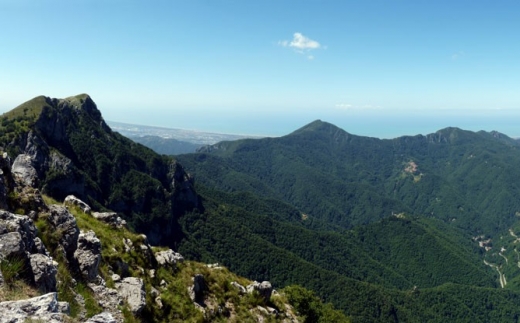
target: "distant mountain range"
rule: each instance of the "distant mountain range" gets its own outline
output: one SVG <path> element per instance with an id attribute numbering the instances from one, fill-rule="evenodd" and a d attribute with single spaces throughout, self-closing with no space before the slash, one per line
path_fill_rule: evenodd
<path id="1" fill-rule="evenodd" d="M 60 100 L 38 97 L 3 115 L 0 121 L 0 144 L 9 155 L 25 154 L 28 181 L 44 193 L 59 200 L 72 193 L 86 201 L 96 210 L 117 212 L 135 230 L 146 234 L 150 243 L 167 245 L 192 260 L 222 264 L 239 274 L 258 281 L 270 280 L 277 288 L 297 284 L 313 290 L 324 300 L 332 303 L 356 322 L 516 322 L 520 317 L 520 275 L 517 246 L 520 234 L 520 142 L 497 132 L 471 132 L 456 128 L 446 128 L 431 134 L 384 140 L 353 135 L 329 123 L 317 120 L 285 136 L 274 138 L 227 140 L 204 146 L 198 152 L 172 157 L 161 155 L 124 137 L 105 123 L 96 105 L 87 94 Z M 235 297 L 229 283 L 212 281 L 230 298 Z M 28 212 L 29 204 L 23 202 L 19 212 Z M 112 255 L 113 266 L 119 266 L 117 255 Z M 307 322 L 319 321 L 309 314 Z"/>

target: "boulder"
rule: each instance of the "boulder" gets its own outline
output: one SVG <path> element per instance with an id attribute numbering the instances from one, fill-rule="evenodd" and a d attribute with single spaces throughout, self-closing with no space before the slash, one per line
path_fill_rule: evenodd
<path id="1" fill-rule="evenodd" d="M 251 284 L 246 287 L 248 293 L 252 293 L 256 290 L 259 294 L 263 298 L 265 302 L 269 301 L 272 294 L 273 290 L 271 283 L 268 281 L 264 281 L 261 283 L 255 281 Z"/>
<path id="2" fill-rule="evenodd" d="M 179 253 L 174 252 L 172 249 L 171 249 L 164 251 L 160 251 L 154 254 L 157 261 L 157 263 L 161 266 L 174 266 L 179 262 L 183 262 L 184 260 L 183 256 Z"/>
<path id="3" fill-rule="evenodd" d="M 76 259 L 80 272 L 84 279 L 90 282 L 96 281 L 98 277 L 98 270 L 101 259 L 101 243 L 93 231 L 85 232 L 80 232 L 77 243 L 77 248 L 74 254 L 74 259 Z"/>
<path id="4" fill-rule="evenodd" d="M 80 208 L 84 213 L 89 214 L 91 213 L 91 209 L 89 205 L 84 202 L 73 195 L 69 195 L 65 198 L 64 203 L 64 205 L 67 206 L 76 206 Z"/>
<path id="5" fill-rule="evenodd" d="M 19 154 L 16 158 L 11 168 L 11 171 L 14 176 L 18 178 L 20 182 L 27 186 L 33 187 L 37 187 L 38 183 L 38 178 L 36 169 L 33 165 L 33 161 L 30 155 L 23 154 Z"/>
<path id="6" fill-rule="evenodd" d="M 56 293 L 49 293 L 44 295 L 28 299 L 16 301 L 8 301 L 0 303 L 0 323 L 19 323 L 37 321 L 52 323 L 64 322 L 66 317 L 64 311 L 69 307 L 62 302 L 58 302 Z"/>
<path id="7" fill-rule="evenodd" d="M 25 246 L 23 242 L 21 234 L 18 232 L 8 232 L 0 236 L 0 258 L 26 258 L 25 251 Z"/>
<path id="8" fill-rule="evenodd" d="M 146 305 L 146 294 L 143 281 L 142 279 L 134 277 L 128 277 L 121 280 L 121 282 L 116 284 L 116 286 L 118 293 L 128 304 L 129 308 L 132 312 L 135 315 L 139 314 Z"/>
<path id="9" fill-rule="evenodd" d="M 92 216 L 97 219 L 104 222 L 109 224 L 114 227 L 119 228 L 125 227 L 127 222 L 120 217 L 114 212 L 91 212 Z"/>
<path id="10" fill-rule="evenodd" d="M 61 236 L 59 240 L 60 245 L 62 246 L 66 253 L 68 258 L 71 258 L 75 251 L 77 247 L 77 242 L 79 234 L 79 229 L 77 225 L 76 221 L 74 217 L 65 207 L 58 205 L 50 205 L 49 208 L 50 214 L 48 220 L 53 227 L 56 232 L 60 232 Z"/>
<path id="11" fill-rule="evenodd" d="M 56 285 L 57 263 L 52 260 L 52 258 L 42 254 L 31 254 L 30 257 L 30 265 L 32 272 L 34 281 L 37 287 L 44 293 L 53 292 L 57 292 Z"/>
<path id="12" fill-rule="evenodd" d="M 25 215 L 20 215 L 11 213 L 7 211 L 0 210 L 0 234 L 10 232 L 17 232 L 20 234 L 25 251 L 31 252 L 33 250 L 37 231 L 33 221 L 29 217 Z"/>

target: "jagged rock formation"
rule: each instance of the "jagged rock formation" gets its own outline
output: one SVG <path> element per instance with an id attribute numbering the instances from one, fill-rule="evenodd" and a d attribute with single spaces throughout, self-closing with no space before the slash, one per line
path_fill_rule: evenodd
<path id="1" fill-rule="evenodd" d="M 25 300 L 4 302 L 0 303 L 0 323 L 18 323 L 31 322 L 37 320 L 52 323 L 65 322 L 65 314 L 69 312 L 69 308 L 68 304 L 58 301 L 55 293 L 49 293 L 44 295 Z"/>
<path id="2" fill-rule="evenodd" d="M 73 195 L 68 195 L 65 199 L 64 201 L 64 205 L 67 206 L 76 206 L 80 208 L 84 213 L 89 214 L 91 213 L 91 210 L 90 206 L 83 201 Z"/>
<path id="3" fill-rule="evenodd" d="M 34 279 L 35 284 L 39 287 L 40 291 L 45 293 L 50 292 L 55 292 L 56 288 L 57 280 L 56 281 L 57 269 L 58 263 L 52 260 L 52 258 L 42 254 L 34 254 L 30 256 L 30 265 Z"/>
<path id="4" fill-rule="evenodd" d="M 116 212 L 92 212 L 92 216 L 97 219 L 104 222 L 109 224 L 114 227 L 119 228 L 125 227 L 127 224 L 125 220 L 118 216 Z"/>
<path id="5" fill-rule="evenodd" d="M 118 294 L 127 302 L 129 307 L 133 314 L 139 314 L 142 310 L 146 304 L 146 293 L 144 288 L 144 284 L 142 279 L 134 277 L 128 277 L 121 280 L 121 282 L 116 284 L 116 289 L 118 290 Z"/>
<path id="6" fill-rule="evenodd" d="M 101 259 L 101 244 L 99 239 L 98 239 L 93 231 L 83 232 L 80 231 L 78 238 L 78 242 L 76 251 L 74 253 L 74 257 L 78 264 L 80 273 L 86 281 L 91 282 L 99 280 L 98 273 L 98 269 Z"/>
<path id="7" fill-rule="evenodd" d="M 20 155 L 15 162 L 13 170 L 24 184 L 39 189 L 57 199 L 67 198 L 67 202 L 85 208 L 88 204 L 95 207 L 103 206 L 121 215 L 121 221 L 111 215 L 105 217 L 117 226 L 124 225 L 124 219 L 147 235 L 151 244 L 174 245 L 175 240 L 180 239 L 178 225 L 176 219 L 185 212 L 200 207 L 199 198 L 194 189 L 193 180 L 176 161 L 170 158 L 157 155 L 152 151 L 112 131 L 106 124 L 94 101 L 86 93 L 63 99 L 54 99 L 41 96 L 29 101 L 14 109 L 14 113 L 30 108 L 35 113 L 30 116 L 20 117 L 29 126 L 20 130 L 16 136 L 4 149 Z M 0 189 L 0 207 L 2 204 L 2 193 Z"/>
<path id="8" fill-rule="evenodd" d="M 179 262 L 183 262 L 184 261 L 184 257 L 180 254 L 175 252 L 171 249 L 164 251 L 160 251 L 154 254 L 157 262 L 160 266 L 169 266 L 174 268 L 178 261 Z"/>

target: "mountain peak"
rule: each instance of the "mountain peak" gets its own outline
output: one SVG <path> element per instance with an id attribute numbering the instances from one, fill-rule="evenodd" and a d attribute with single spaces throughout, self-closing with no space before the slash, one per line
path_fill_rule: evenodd
<path id="1" fill-rule="evenodd" d="M 310 131 L 315 132 L 324 132 L 335 133 L 338 131 L 345 132 L 344 130 L 330 123 L 318 119 L 298 129 L 292 133 L 290 134 L 296 134 Z"/>

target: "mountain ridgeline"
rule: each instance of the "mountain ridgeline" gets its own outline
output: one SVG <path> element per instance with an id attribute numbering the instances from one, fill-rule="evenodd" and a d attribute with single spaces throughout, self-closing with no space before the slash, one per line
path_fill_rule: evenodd
<path id="1" fill-rule="evenodd" d="M 193 189 L 192 180 L 175 160 L 158 155 L 150 149 L 136 143 L 114 132 L 107 126 L 93 100 L 86 94 L 60 100 L 41 96 L 27 102 L 3 115 L 0 139 L 5 150 L 13 157 L 23 153 L 30 157 L 28 162 L 37 175 L 38 184 L 44 193 L 62 201 L 67 195 L 72 194 L 101 210 L 108 209 L 122 214 L 132 226 L 147 234 L 152 243 L 157 244 L 172 245 L 172 238 L 176 229 L 175 220 L 179 215 L 198 206 L 198 198 Z"/>
<path id="2" fill-rule="evenodd" d="M 87 94 L 64 99 L 36 98 L 3 115 L 0 120 L 0 144 L 10 156 L 25 155 L 13 165 L 27 182 L 40 188 L 43 193 L 60 200 L 71 193 L 86 201 L 97 211 L 111 210 L 121 215 L 135 231 L 146 234 L 150 243 L 167 245 L 192 260 L 222 264 L 238 274 L 257 281 L 269 280 L 278 288 L 295 284 L 311 289 L 323 300 L 331 302 L 355 322 L 444 322 L 448 320 L 466 322 L 516 322 L 520 316 L 519 270 L 513 266 L 515 253 L 513 234 L 519 231 L 520 198 L 519 142 L 499 133 L 472 132 L 450 127 L 426 136 L 404 137 L 388 140 L 355 136 L 326 122 L 316 121 L 283 137 L 229 141 L 201 148 L 199 152 L 171 157 L 161 155 L 114 132 L 107 126 L 95 104 Z M 492 245 L 507 235 L 500 246 L 509 250 L 500 252 Z M 303 314 L 311 323 L 315 314 Z M 512 259 L 502 263 L 504 253 Z M 504 285 L 504 276 L 513 283 Z"/>

